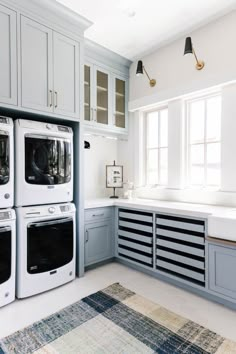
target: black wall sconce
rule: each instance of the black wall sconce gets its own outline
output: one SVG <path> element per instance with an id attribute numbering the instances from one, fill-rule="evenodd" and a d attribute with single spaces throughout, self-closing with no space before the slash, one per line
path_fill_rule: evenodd
<path id="1" fill-rule="evenodd" d="M 199 70 L 203 69 L 204 65 L 205 65 L 204 61 L 200 60 L 198 60 L 197 56 L 193 47 L 191 37 L 187 37 L 185 41 L 185 44 L 184 55 L 189 54 L 193 54 L 196 60 L 196 69 Z"/>
<path id="2" fill-rule="evenodd" d="M 88 141 L 84 141 L 84 149 L 90 149 L 90 143 Z"/>
<path id="3" fill-rule="evenodd" d="M 150 86 L 153 87 L 156 85 L 156 81 L 155 79 L 151 79 L 146 70 L 144 66 L 142 61 L 140 60 L 139 59 L 137 66 L 136 75 L 138 76 L 143 74 L 144 71 L 147 77 L 148 77 Z"/>

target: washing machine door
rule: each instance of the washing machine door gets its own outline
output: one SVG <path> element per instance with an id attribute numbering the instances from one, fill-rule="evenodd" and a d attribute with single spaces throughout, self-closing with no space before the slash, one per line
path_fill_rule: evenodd
<path id="1" fill-rule="evenodd" d="M 1 131 L 0 132 L 0 186 L 3 185 L 7 184 L 9 181 L 10 176 L 10 172 L 9 159 L 10 159 L 9 154 L 9 135 L 7 132 Z"/>
<path id="2" fill-rule="evenodd" d="M 9 227 L 0 227 L 0 284 L 4 283 L 4 282 L 8 281 L 11 275 L 12 254 L 12 239 L 11 228 Z"/>
<path id="3" fill-rule="evenodd" d="M 70 140 L 34 135 L 25 135 L 25 181 L 30 184 L 43 185 L 56 185 L 70 182 L 71 178 L 71 144 Z"/>
<path id="4" fill-rule="evenodd" d="M 44 221 L 29 223 L 27 229 L 27 270 L 29 274 L 34 274 L 51 271 L 59 268 L 67 264 L 72 261 L 74 252 L 74 237 L 73 220 L 70 216 L 65 218 L 55 219 Z"/>

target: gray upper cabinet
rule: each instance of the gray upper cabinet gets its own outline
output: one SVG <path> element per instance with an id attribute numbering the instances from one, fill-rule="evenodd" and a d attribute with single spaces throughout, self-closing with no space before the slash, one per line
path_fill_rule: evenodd
<path id="1" fill-rule="evenodd" d="M 53 34 L 52 30 L 28 18 L 21 16 L 21 64 L 22 98 L 22 106 L 28 108 L 53 113 L 53 73 L 52 69 L 53 65 L 52 38 Z"/>
<path id="2" fill-rule="evenodd" d="M 114 74 L 109 67 L 100 66 L 88 61 L 84 67 L 84 121 L 87 127 L 95 129 L 102 129 L 109 131 L 120 133 L 127 133 L 128 117 L 128 79 L 124 76 Z"/>
<path id="3" fill-rule="evenodd" d="M 78 91 L 79 79 L 79 44 L 63 35 L 51 30 L 51 29 L 21 15 L 21 64 L 22 98 L 22 106 L 26 108 L 67 116 L 74 117 L 78 114 L 79 108 L 78 103 L 79 95 Z"/>
<path id="4" fill-rule="evenodd" d="M 116 128 L 125 129 L 127 129 L 128 107 L 128 80 L 122 77 L 113 76 L 113 123 Z"/>
<path id="5" fill-rule="evenodd" d="M 79 44 L 71 39 L 58 33 L 54 32 L 53 34 L 54 56 L 54 102 L 55 112 L 60 114 L 65 115 L 75 116 L 79 114 L 79 49 Z"/>
<path id="6" fill-rule="evenodd" d="M 87 266 L 108 259 L 112 257 L 112 244 L 113 240 L 112 235 L 112 223 L 109 219 L 104 221 L 95 223 L 87 224 L 85 228 L 85 266 Z"/>
<path id="7" fill-rule="evenodd" d="M 90 63 L 86 63 L 84 67 L 84 112 L 85 122 L 94 125 L 94 126 L 107 127 L 111 124 L 111 106 L 112 102 L 111 89 L 111 77 L 110 72 Z"/>
<path id="8" fill-rule="evenodd" d="M 88 64 L 87 63 L 84 67 L 84 119 L 87 123 L 93 121 L 93 105 L 92 98 L 93 92 L 92 94 L 93 80 L 93 73 L 92 66 Z"/>
<path id="9" fill-rule="evenodd" d="M 236 247 L 233 248 L 215 245 L 213 244 L 209 244 L 209 289 L 214 292 L 225 296 L 232 299 L 236 300 L 236 278 L 235 274 L 236 264 Z"/>
<path id="10" fill-rule="evenodd" d="M 0 4 L 0 103 L 13 105 L 17 105 L 17 48 L 16 25 L 16 13 L 5 7 Z"/>
<path id="11" fill-rule="evenodd" d="M 97 124 L 108 125 L 110 124 L 109 119 L 110 121 L 110 110 L 111 106 L 110 101 L 111 101 L 110 76 L 109 72 L 97 67 L 95 67 L 95 101 L 95 106 L 94 119 Z"/>

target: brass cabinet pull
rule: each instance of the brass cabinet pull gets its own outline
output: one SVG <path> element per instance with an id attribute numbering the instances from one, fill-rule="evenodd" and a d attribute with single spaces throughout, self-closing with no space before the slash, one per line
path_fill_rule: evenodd
<path id="1" fill-rule="evenodd" d="M 55 91 L 55 108 L 59 107 L 58 106 L 58 93 L 59 92 Z"/>

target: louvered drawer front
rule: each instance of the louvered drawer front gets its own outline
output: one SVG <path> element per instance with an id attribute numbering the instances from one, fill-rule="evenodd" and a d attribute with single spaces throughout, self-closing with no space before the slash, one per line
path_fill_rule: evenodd
<path id="1" fill-rule="evenodd" d="M 169 215 L 156 214 L 156 269 L 184 280 L 205 287 L 205 220 L 197 220 L 185 217 L 180 217 Z"/>
<path id="2" fill-rule="evenodd" d="M 130 260 L 138 264 L 141 264 L 149 267 L 153 267 L 153 213 L 142 212 L 125 209 L 119 209 L 118 230 L 118 256 L 127 260 Z"/>

